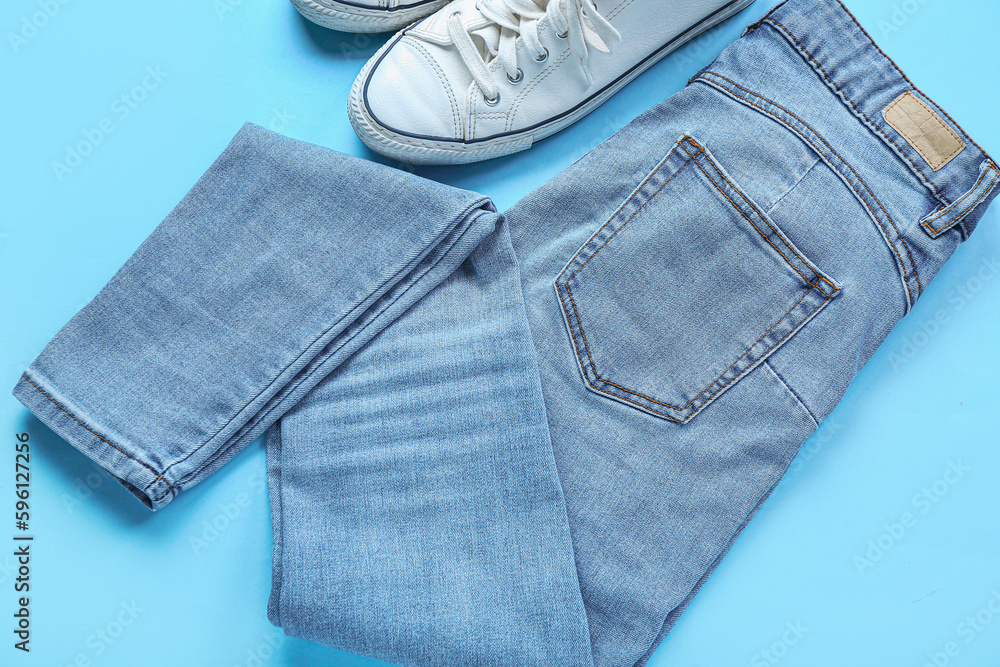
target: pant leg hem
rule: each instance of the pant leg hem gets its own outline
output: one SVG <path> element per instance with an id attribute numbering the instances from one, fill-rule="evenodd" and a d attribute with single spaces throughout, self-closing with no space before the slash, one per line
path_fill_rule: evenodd
<path id="1" fill-rule="evenodd" d="M 109 432 L 77 409 L 71 408 L 58 391 L 36 375 L 30 376 L 25 371 L 11 393 L 46 425 L 76 448 L 98 464 L 147 507 L 152 510 L 159 509 L 171 501 L 176 494 L 175 488 L 156 468 L 102 434 Z"/>

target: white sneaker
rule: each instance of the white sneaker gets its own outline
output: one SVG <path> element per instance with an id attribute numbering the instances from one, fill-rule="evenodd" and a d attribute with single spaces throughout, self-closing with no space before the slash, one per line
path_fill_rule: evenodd
<path id="1" fill-rule="evenodd" d="M 398 33 L 369 60 L 352 87 L 348 105 L 351 122 L 362 141 L 374 151 L 400 161 L 421 164 L 449 164 L 470 163 L 517 152 L 579 120 L 655 62 L 696 35 L 748 6 L 753 0 L 460 0 L 458 0 Z"/>
<path id="2" fill-rule="evenodd" d="M 366 33 L 395 31 L 431 14 L 450 2 L 450 0 L 291 0 L 296 9 L 307 19 L 324 27 L 347 32 Z"/>

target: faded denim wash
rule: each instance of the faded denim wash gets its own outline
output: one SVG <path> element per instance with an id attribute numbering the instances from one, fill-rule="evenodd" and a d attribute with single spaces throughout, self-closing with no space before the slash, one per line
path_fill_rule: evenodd
<path id="1" fill-rule="evenodd" d="M 977 223 L 997 191 L 998 167 L 953 120 L 912 85 L 836 0 L 790 0 L 753 25 L 683 90 L 647 112 L 501 216 L 487 198 L 246 125 L 199 182 L 102 291 L 58 333 L 19 381 L 14 394 L 44 422 L 99 463 L 153 510 L 161 508 L 265 431 L 275 548 L 268 617 L 290 635 L 404 665 L 643 666 L 777 483 L 801 444 L 839 402 L 851 380 Z"/>

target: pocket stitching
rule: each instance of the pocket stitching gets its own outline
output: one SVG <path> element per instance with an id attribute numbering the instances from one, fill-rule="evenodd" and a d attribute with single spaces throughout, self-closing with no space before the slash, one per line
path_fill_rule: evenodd
<path id="1" fill-rule="evenodd" d="M 692 155 L 686 148 L 684 151 L 691 157 L 653 193 L 647 198 L 645 202 L 624 221 L 583 263 L 566 279 L 567 283 L 571 280 L 633 219 L 649 203 L 677 176 L 687 167 L 694 158 L 701 154 L 704 149 L 688 137 L 690 141 L 700 149 Z M 638 196 L 642 189 L 660 170 L 668 162 L 664 160 L 659 167 L 650 174 L 636 190 L 634 195 L 627 200 L 618 210 L 624 207 L 624 205 L 633 202 Z M 592 235 L 591 239 L 608 226 L 614 218 L 614 215 Z M 586 245 L 575 254 L 570 263 L 576 260 Z"/>
<path id="2" fill-rule="evenodd" d="M 643 394 L 622 387 L 601 377 L 598 373 L 590 353 L 581 321 L 569 285 L 565 285 L 566 290 L 572 304 L 578 326 L 586 348 L 591 367 L 596 378 L 603 383 L 662 406 L 676 410 L 680 412 L 687 409 L 699 399 L 721 378 L 749 354 L 752 349 L 766 337 L 786 319 L 814 288 L 825 296 L 827 301 L 822 302 L 821 306 L 828 302 L 832 297 L 810 283 L 811 289 L 807 290 L 797 302 L 767 331 L 728 367 L 694 398 L 685 406 L 679 407 L 661 402 Z M 726 387 L 748 371 L 745 370 L 738 375 L 731 379 L 706 398 L 706 402 L 722 391 Z M 773 345 L 774 349 L 805 323 L 805 317 L 802 322 Z M 597 390 L 624 400 L 629 400 L 595 386 L 588 378 L 588 383 Z M 673 419 L 667 415 L 651 410 L 657 414 Z M 578 353 L 579 359 L 579 347 L 574 343 Z M 646 406 L 641 406 L 647 409 L 651 409 Z"/>
<path id="3" fill-rule="evenodd" d="M 596 378 L 604 383 L 612 385 L 627 392 L 654 402 L 653 400 L 641 394 L 637 394 L 605 380 L 598 375 L 592 359 L 576 306 L 568 284 L 564 286 L 570 298 L 583 341 L 587 351 L 588 358 L 591 362 L 591 367 Z M 683 423 L 682 421 L 669 415 L 652 409 L 636 401 L 615 394 L 594 384 L 584 371 L 584 378 L 588 385 L 597 391 L 640 407 L 677 423 Z M 574 348 L 576 352 L 578 361 L 581 367 L 585 366 L 575 336 L 571 336 Z M 557 287 L 557 292 L 564 311 L 568 312 L 561 292 Z M 660 403 L 672 408 L 674 407 Z"/>
<path id="4" fill-rule="evenodd" d="M 828 142 L 803 120 L 784 107 L 769 99 L 754 92 L 715 72 L 705 70 L 691 80 L 700 81 L 721 91 L 775 119 L 800 137 L 813 148 L 826 164 L 839 173 L 845 183 L 856 193 L 859 200 L 882 231 L 883 236 L 896 257 L 901 271 L 903 285 L 906 292 L 908 307 L 912 307 L 916 300 L 909 284 L 909 274 L 911 270 L 918 287 L 917 298 L 922 294 L 923 288 L 910 250 L 894 221 L 866 183 L 848 162 L 833 149 Z M 801 124 L 827 146 L 830 152 L 824 152 L 802 131 L 792 125 L 790 121 L 736 93 L 725 86 L 703 76 L 711 75 L 719 78 L 755 97 L 773 105 Z M 841 168 L 834 163 L 835 160 L 843 163 L 857 179 L 882 211 L 888 221 L 895 231 L 910 260 L 908 267 L 895 243 L 884 225 L 869 202 Z"/>
<path id="5" fill-rule="evenodd" d="M 671 176 L 576 269 L 563 283 L 573 309 L 574 317 L 587 354 L 590 368 L 597 381 L 653 403 L 681 412 L 689 408 L 709 391 L 711 387 L 750 353 L 756 345 L 775 330 L 805 299 L 815 288 L 825 299 L 769 349 L 775 350 L 789 337 L 796 332 L 832 299 L 841 289 L 816 271 L 816 282 L 810 282 L 806 277 L 772 242 L 711 177 L 696 158 L 705 152 L 705 148 L 688 135 L 676 144 L 690 157 Z M 598 372 L 590 351 L 579 312 L 569 283 L 620 231 L 678 175 L 685 169 L 693 160 L 712 184 L 751 225 L 757 232 L 802 279 L 810 288 L 803 293 L 799 300 L 729 366 L 686 405 L 682 408 L 665 403 L 602 378 Z M 590 387 L 615 399 L 625 401 L 676 423 L 684 423 L 689 420 L 722 391 L 749 372 L 751 365 L 719 387 L 703 401 L 702 405 L 684 419 L 679 419 L 596 385 L 584 371 L 584 379 Z M 724 173 L 717 170 L 721 179 L 727 182 L 768 226 L 775 235 L 781 235 L 754 204 L 748 200 Z M 635 200 L 643 188 L 668 162 L 669 154 L 646 178 L 631 197 L 617 209 L 616 213 Z M 571 338 L 579 364 L 584 367 L 580 346 L 573 335 L 571 325 Z M 614 214 L 589 238 L 588 243 L 613 222 Z M 568 317 L 569 312 L 557 279 L 557 292 L 563 309 Z M 785 243 L 789 249 L 808 268 L 812 264 L 804 258 L 789 244 Z M 569 265 L 575 262 L 587 247 L 585 243 L 570 260 Z M 817 283 L 821 280 L 832 288 L 832 293 L 827 293 Z M 685 140 L 699 149 L 693 154 L 684 144 Z"/>
<path id="6" fill-rule="evenodd" d="M 750 217 L 745 214 L 740 206 L 733 201 L 711 177 L 698 160 L 694 162 L 713 185 L 750 224 L 761 236 L 804 281 L 812 287 L 816 288 L 828 298 L 832 297 L 839 289 L 824 277 L 818 274 L 816 283 L 811 282 L 757 226 Z M 761 218 L 776 236 L 777 231 L 757 207 L 753 204 L 736 188 L 734 183 L 722 173 L 718 172 L 721 178 L 727 182 Z M 832 293 L 828 293 L 817 285 L 820 279 L 834 289 Z M 788 249 L 808 267 L 810 263 L 791 247 Z M 681 148 L 693 159 L 698 154 L 692 155 L 682 143 Z"/>

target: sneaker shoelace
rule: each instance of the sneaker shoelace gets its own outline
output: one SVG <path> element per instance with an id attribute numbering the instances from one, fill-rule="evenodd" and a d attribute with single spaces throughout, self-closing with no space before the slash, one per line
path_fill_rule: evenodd
<path id="1" fill-rule="evenodd" d="M 523 75 L 517 61 L 517 46 L 518 38 L 533 58 L 540 62 L 548 58 L 548 50 L 541 44 L 538 33 L 540 22 L 546 18 L 559 37 L 567 40 L 571 54 L 584 71 L 588 85 L 594 85 L 589 65 L 590 46 L 604 53 L 610 53 L 620 40 L 620 33 L 598 11 L 593 0 L 481 0 L 475 5 L 482 17 L 469 23 L 465 22 L 461 12 L 454 12 L 446 22 L 447 31 L 461 58 L 488 103 L 496 104 L 499 99 L 499 88 L 487 64 L 496 57 L 511 83 L 518 83 Z M 473 40 L 474 33 L 482 39 L 486 49 L 485 55 Z"/>

